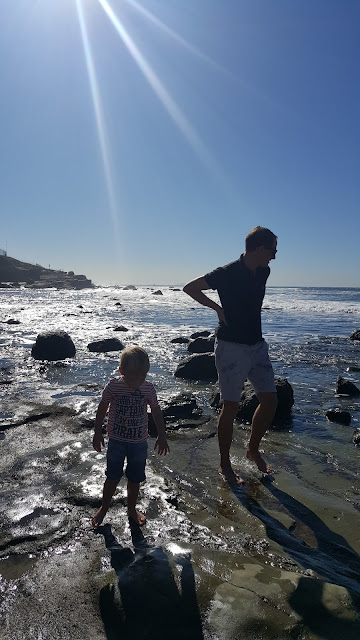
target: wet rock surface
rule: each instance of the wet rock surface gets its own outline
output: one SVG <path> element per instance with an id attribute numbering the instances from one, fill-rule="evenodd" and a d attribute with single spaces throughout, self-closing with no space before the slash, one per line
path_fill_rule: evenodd
<path id="1" fill-rule="evenodd" d="M 314 514 L 314 505 L 305 506 L 289 495 L 290 476 L 282 475 L 275 485 L 264 485 L 248 472 L 247 488 L 230 487 L 217 476 L 217 442 L 208 435 L 217 429 L 214 418 L 192 437 L 180 431 L 169 433 L 172 458 L 161 459 L 153 453 L 150 439 L 147 479 L 141 490 L 139 508 L 148 515 L 145 528 L 130 527 L 126 515 L 126 486 L 122 481 L 103 525 L 94 533 L 89 520 L 100 504 L 106 455 L 91 450 L 91 434 L 83 425 L 88 412 L 54 404 L 52 410 L 48 405 L 25 406 L 22 420 L 16 420 L 1 444 L 0 475 L 4 508 L 0 516 L 2 539 L 0 549 L 1 633 L 5 640 L 36 638 L 73 640 L 140 637 L 133 634 L 134 626 L 141 629 L 141 637 L 148 640 L 171 638 L 218 639 L 299 638 L 314 640 L 336 619 L 338 634 L 331 637 L 355 640 L 359 622 L 356 587 L 360 571 L 359 556 L 341 536 L 335 536 Z M 167 419 L 178 421 L 192 418 L 198 407 L 193 394 L 179 394 L 167 402 Z M 334 511 L 334 504 L 327 515 L 327 522 L 331 525 Z M 139 601 L 145 614 L 139 619 Z M 313 569 L 322 579 L 311 577 Z M 317 612 L 321 605 L 323 614 L 320 620 Z M 318 541 L 315 546 L 312 539 L 315 531 Z"/>
<path id="2" fill-rule="evenodd" d="M 330 409 L 326 412 L 326 416 L 330 422 L 337 422 L 341 424 L 349 425 L 351 421 L 351 415 L 348 411 L 344 411 L 340 409 L 336 408 L 332 409 Z"/>
<path id="3" fill-rule="evenodd" d="M 208 353 L 204 353 L 202 354 L 198 354 L 192 355 L 186 358 L 181 362 L 179 364 L 174 374 L 177 377 L 192 380 L 200 380 L 213 381 L 217 380 L 217 373 L 215 365 L 215 358 L 214 354 Z"/>
<path id="4" fill-rule="evenodd" d="M 101 340 L 95 341 L 88 344 L 88 350 L 92 352 L 100 353 L 104 353 L 112 351 L 119 351 L 125 348 L 122 342 L 116 338 L 107 338 Z"/>
<path id="5" fill-rule="evenodd" d="M 339 376 L 337 379 L 336 384 L 336 393 L 340 395 L 356 396 L 360 395 L 360 390 L 354 383 L 349 380 L 343 378 L 343 377 Z"/>

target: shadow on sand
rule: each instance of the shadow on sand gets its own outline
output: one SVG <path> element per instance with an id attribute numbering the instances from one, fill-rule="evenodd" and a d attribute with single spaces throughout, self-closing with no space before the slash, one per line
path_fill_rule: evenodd
<path id="1" fill-rule="evenodd" d="M 347 589 L 355 612 L 360 615 L 360 558 L 343 537 L 334 532 L 313 512 L 307 507 L 269 482 L 264 481 L 263 484 L 272 495 L 294 518 L 294 524 L 288 530 L 282 523 L 267 512 L 251 494 L 253 488 L 250 482 L 247 487 L 231 486 L 233 493 L 247 510 L 262 521 L 265 526 L 268 538 L 281 545 L 285 553 L 304 569 L 310 569 L 327 581 Z M 323 605 L 324 582 L 316 578 L 301 577 L 296 588 L 289 598 L 289 603 L 295 612 L 300 615 L 304 624 L 321 638 L 335 640 L 360 640 L 360 621 L 348 620 L 338 617 Z M 317 548 L 312 547 L 294 534 L 297 522 L 301 522 L 311 530 L 317 540 Z"/>
<path id="2" fill-rule="evenodd" d="M 189 556 L 169 557 L 161 547 L 152 547 L 146 541 L 139 526 L 131 525 L 131 535 L 134 548 L 134 552 L 128 547 L 123 547 L 112 534 L 111 526 L 107 524 L 98 528 L 97 533 L 102 534 L 107 548 L 111 554 L 111 564 L 118 578 L 118 589 L 112 585 L 107 585 L 100 591 L 100 609 L 107 640 L 176 640 L 203 640 L 201 620 L 197 604 L 194 574 Z M 181 567 L 178 588 L 170 562 Z"/>

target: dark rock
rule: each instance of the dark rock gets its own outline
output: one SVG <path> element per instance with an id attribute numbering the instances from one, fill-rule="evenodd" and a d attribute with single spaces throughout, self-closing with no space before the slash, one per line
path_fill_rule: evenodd
<path id="1" fill-rule="evenodd" d="M 123 286 L 123 290 L 137 290 L 135 286 L 133 285 L 128 285 L 124 287 Z"/>
<path id="2" fill-rule="evenodd" d="M 152 292 L 152 295 L 163 295 L 163 292 L 161 290 L 157 290 L 157 291 Z"/>
<path id="3" fill-rule="evenodd" d="M 177 288 L 171 288 L 171 290 L 177 292 L 181 291 L 181 289 Z"/>
<path id="4" fill-rule="evenodd" d="M 88 344 L 88 350 L 92 352 L 103 353 L 111 351 L 119 351 L 125 348 L 121 341 L 116 338 L 109 338 L 107 339 L 99 340 Z"/>
<path id="5" fill-rule="evenodd" d="M 344 411 L 337 408 L 333 408 L 335 409 L 329 409 L 326 413 L 326 417 L 327 417 L 329 421 L 347 425 L 349 425 L 351 421 L 351 415 L 348 411 Z"/>
<path id="6" fill-rule="evenodd" d="M 210 353 L 214 351 L 214 347 L 215 339 L 214 337 L 199 337 L 190 341 L 188 345 L 188 351 L 191 353 Z"/>
<path id="7" fill-rule="evenodd" d="M 189 342 L 189 338 L 184 337 L 182 336 L 175 338 L 171 340 L 171 343 L 183 344 L 187 344 Z"/>
<path id="8" fill-rule="evenodd" d="M 360 389 L 354 384 L 350 381 L 345 379 L 340 376 L 339 376 L 336 383 L 336 393 L 340 395 L 356 396 L 360 395 Z"/>
<path id="9" fill-rule="evenodd" d="M 191 339 L 195 339 L 199 337 L 207 337 L 211 335 L 211 332 L 207 330 L 202 330 L 204 331 L 199 331 L 195 332 L 192 334 L 190 336 Z"/>
<path id="10" fill-rule="evenodd" d="M 355 445 L 360 445 L 360 430 L 359 428 L 355 430 L 353 436 L 353 441 Z"/>
<path id="11" fill-rule="evenodd" d="M 114 331 L 116 331 L 127 332 L 128 330 L 124 325 L 120 325 L 116 327 L 115 326 Z"/>
<path id="12" fill-rule="evenodd" d="M 275 383 L 278 400 L 278 404 L 274 419 L 271 426 L 281 427 L 287 425 L 291 417 L 291 409 L 294 403 L 294 397 L 293 390 L 289 382 L 285 378 L 275 377 Z M 241 421 L 250 424 L 254 413 L 259 403 L 252 386 L 247 380 L 240 398 L 239 407 L 236 418 Z M 210 399 L 210 406 L 217 409 L 222 408 L 222 402 L 218 388 L 215 388 Z"/>
<path id="13" fill-rule="evenodd" d="M 12 325 L 19 325 L 20 323 L 20 321 L 15 319 L 9 319 L 8 321 L 7 319 L 7 324 Z"/>
<path id="14" fill-rule="evenodd" d="M 208 353 L 198 354 L 192 355 L 180 362 L 175 372 L 175 377 L 178 377 L 191 380 L 198 380 L 215 381 L 217 378 L 217 373 L 215 365 L 215 358 L 214 354 Z"/>
<path id="15" fill-rule="evenodd" d="M 348 372 L 360 372 L 360 367 L 358 366 L 349 366 L 347 369 Z"/>
<path id="16" fill-rule="evenodd" d="M 116 301 L 115 306 L 121 306 L 123 305 L 119 302 L 117 302 Z"/>
<path id="17" fill-rule="evenodd" d="M 32 348 L 31 353 L 34 359 L 39 360 L 61 360 L 74 357 L 76 352 L 75 346 L 69 334 L 60 330 L 55 332 L 46 332 L 38 335 L 35 343 Z"/>
<path id="18" fill-rule="evenodd" d="M 168 401 L 163 409 L 164 418 L 189 418 L 193 416 L 196 410 L 197 417 L 201 411 L 197 406 L 196 399 L 192 394 L 184 392 L 176 396 Z"/>
<path id="19" fill-rule="evenodd" d="M 360 341 L 360 329 L 356 329 L 350 336 L 350 339 L 354 341 Z"/>

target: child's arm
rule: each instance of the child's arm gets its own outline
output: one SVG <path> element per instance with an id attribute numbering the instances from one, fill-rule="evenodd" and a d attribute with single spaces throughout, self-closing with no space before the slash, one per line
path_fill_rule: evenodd
<path id="1" fill-rule="evenodd" d="M 93 438 L 93 447 L 96 451 L 101 452 L 101 446 L 104 446 L 104 440 L 102 432 L 102 428 L 109 404 L 107 401 L 101 400 L 98 406 L 95 421 L 95 432 Z"/>
<path id="2" fill-rule="evenodd" d="M 154 450 L 158 449 L 158 454 L 161 455 L 170 452 L 170 449 L 167 442 L 165 431 L 165 425 L 163 415 L 161 410 L 159 406 L 157 406 L 151 409 L 151 413 L 157 428 L 158 436 L 155 442 Z"/>

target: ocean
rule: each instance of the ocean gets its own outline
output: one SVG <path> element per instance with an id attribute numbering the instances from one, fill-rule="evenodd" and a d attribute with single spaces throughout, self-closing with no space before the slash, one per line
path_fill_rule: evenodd
<path id="1" fill-rule="evenodd" d="M 315 617 L 307 617 L 299 604 L 299 577 L 318 585 L 335 585 L 344 594 L 360 594 L 360 539 L 359 532 L 360 488 L 359 449 L 353 442 L 354 430 L 360 427 L 360 397 L 336 396 L 335 387 L 338 375 L 350 380 L 360 388 L 360 343 L 351 341 L 349 335 L 360 326 L 360 289 L 348 288 L 268 287 L 263 306 L 262 327 L 276 375 L 286 378 L 293 387 L 295 402 L 290 423 L 283 430 L 269 430 L 262 441 L 264 456 L 274 469 L 273 482 L 267 484 L 243 455 L 250 427 L 236 424 L 232 452 L 232 464 L 247 480 L 245 489 L 232 491 L 217 475 L 216 413 L 208 406 L 214 384 L 200 381 L 190 382 L 173 377 L 178 363 L 188 355 L 186 344 L 172 344 L 171 339 L 181 336 L 189 337 L 194 331 L 216 329 L 216 313 L 193 302 L 178 286 L 136 286 L 136 290 L 112 287 L 73 291 L 17 289 L 0 291 L 2 315 L 0 339 L 1 450 L 16 446 L 17 432 L 24 442 L 24 461 L 14 461 L 20 469 L 15 500 L 12 482 L 4 482 L 2 496 L 2 524 L 10 542 L 1 549 L 0 574 L 9 585 L 25 578 L 27 563 L 16 574 L 11 554 L 42 559 L 46 546 L 39 543 L 34 525 L 33 549 L 21 541 L 24 518 L 36 520 L 37 510 L 45 504 L 51 520 L 59 501 L 65 508 L 72 487 L 85 520 L 101 495 L 105 456 L 92 451 L 90 429 L 64 433 L 63 446 L 58 431 L 26 446 L 26 439 L 33 429 L 25 417 L 50 406 L 62 407 L 91 424 L 102 389 L 109 378 L 117 375 L 119 353 L 91 354 L 86 345 L 95 340 L 117 336 L 126 346 L 136 343 L 148 350 L 151 364 L 149 378 L 155 385 L 161 403 L 184 391 L 192 392 L 209 421 L 197 429 L 181 429 L 169 434 L 170 455 L 163 459 L 150 454 L 148 478 L 140 503 L 148 511 L 147 537 L 149 544 L 158 545 L 174 558 L 192 557 L 201 630 L 199 637 L 226 639 L 272 637 L 323 638 L 325 632 L 316 630 Z M 241 620 L 248 619 L 242 603 L 234 613 L 229 584 L 241 590 L 240 577 L 252 575 L 252 592 L 265 601 L 274 595 L 260 590 L 260 582 L 273 583 L 280 570 L 294 577 L 294 593 L 287 596 L 287 616 L 297 621 L 298 635 L 259 635 L 258 631 L 245 632 Z M 31 358 L 31 347 L 40 331 L 62 329 L 70 335 L 76 347 L 76 357 L 60 363 L 41 363 Z M 337 611 L 341 634 L 331 637 L 356 638 L 359 608 L 352 595 L 347 606 L 356 624 L 348 628 Z M 335 406 L 351 412 L 350 426 L 329 422 L 324 413 Z M 60 523 L 56 545 L 52 538 L 51 549 L 60 555 L 71 536 L 67 527 L 62 537 Z M 124 539 L 124 521 L 113 522 L 119 538 Z M 271 629 L 275 619 L 273 612 L 261 613 Z M 254 566 L 268 572 L 262 581 L 254 576 Z M 231 615 L 225 624 L 219 611 L 224 609 Z M 124 497 L 124 486 L 119 492 L 118 510 Z M 125 325 L 127 332 L 113 332 L 118 325 Z M 38 472 L 43 464 L 47 474 Z M 11 318 L 20 324 L 7 324 Z M 5 467 L 4 478 L 12 467 Z M 52 526 L 56 530 L 55 514 Z"/>

